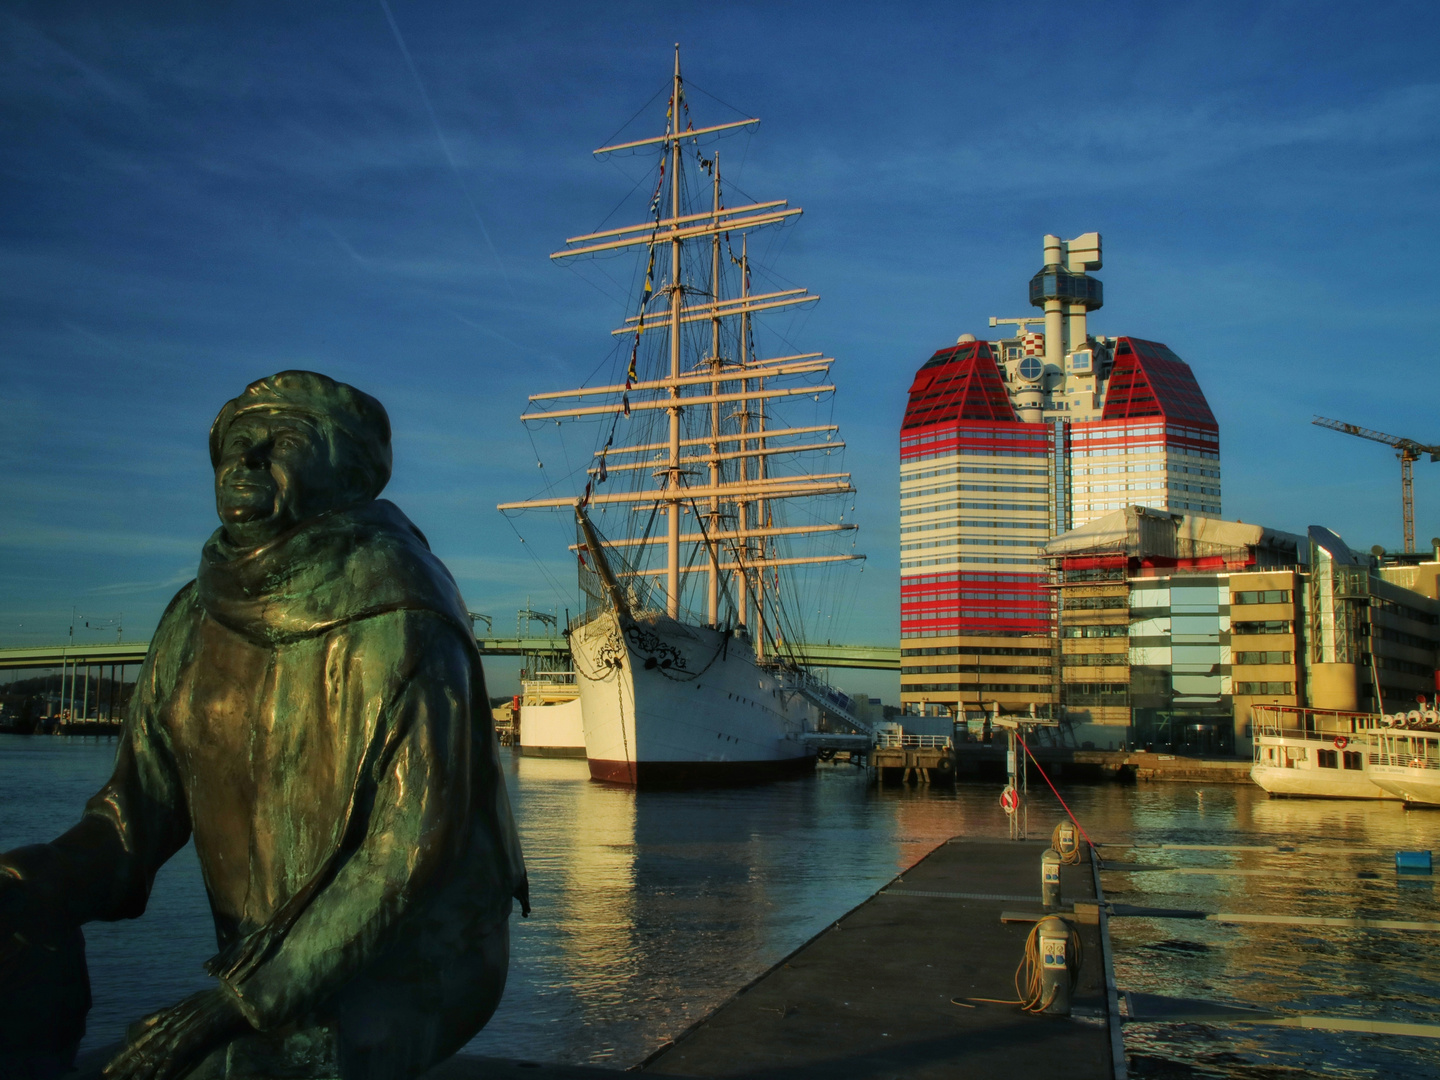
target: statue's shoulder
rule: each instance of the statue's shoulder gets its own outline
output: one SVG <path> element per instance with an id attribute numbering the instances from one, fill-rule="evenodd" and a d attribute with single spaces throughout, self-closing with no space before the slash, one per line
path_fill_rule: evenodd
<path id="1" fill-rule="evenodd" d="M 467 635 L 470 625 L 466 607 L 455 580 L 443 562 L 432 552 L 424 535 L 397 507 L 385 500 L 375 500 L 367 509 L 367 523 L 371 529 L 365 542 L 352 549 L 353 568 L 350 579 L 372 583 L 368 602 L 376 607 L 417 609 L 438 615 L 454 624 L 463 637 Z"/>
<path id="2" fill-rule="evenodd" d="M 196 581 L 192 580 L 182 587 L 170 601 L 161 617 L 152 641 L 151 651 L 170 646 L 189 636 L 203 612 Z"/>
<path id="3" fill-rule="evenodd" d="M 160 620 L 160 627 L 177 618 L 185 618 L 201 610 L 197 581 L 192 579 L 180 588 L 168 604 Z"/>

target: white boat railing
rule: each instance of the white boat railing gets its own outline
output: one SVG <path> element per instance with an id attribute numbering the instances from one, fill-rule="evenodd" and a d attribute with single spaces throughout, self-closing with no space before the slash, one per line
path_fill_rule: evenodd
<path id="1" fill-rule="evenodd" d="M 952 744 L 951 736 L 942 735 L 923 735 L 901 734 L 883 730 L 876 734 L 876 746 L 882 748 L 910 748 L 914 749 L 935 748 L 949 749 Z"/>
<path id="2" fill-rule="evenodd" d="M 1383 752 L 1369 754 L 1369 764 L 1374 765 L 1382 765 L 1396 767 L 1422 769 L 1435 769 L 1440 770 L 1440 760 L 1428 759 L 1407 755 L 1388 754 Z"/>
<path id="3" fill-rule="evenodd" d="M 1382 717 L 1375 714 L 1315 709 L 1293 706 L 1269 705 L 1252 706 L 1252 720 L 1256 733 L 1262 736 L 1286 738 L 1311 738 L 1330 739 L 1340 735 L 1362 735 L 1387 729 Z"/>
<path id="4" fill-rule="evenodd" d="M 1343 738 L 1352 743 L 1362 740 L 1373 745 L 1377 732 L 1361 732 L 1357 734 L 1331 731 L 1319 731 L 1289 728 L 1261 729 L 1258 733 L 1263 737 L 1288 741 L 1332 743 L 1338 738 Z"/>
<path id="5" fill-rule="evenodd" d="M 1378 743 L 1378 753 L 1371 754 L 1371 763 L 1386 766 L 1419 769 L 1440 769 L 1440 733 L 1393 728 L 1381 734 Z"/>

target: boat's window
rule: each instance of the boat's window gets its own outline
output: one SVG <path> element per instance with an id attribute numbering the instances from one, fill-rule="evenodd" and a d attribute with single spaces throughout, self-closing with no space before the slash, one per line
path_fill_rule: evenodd
<path id="1" fill-rule="evenodd" d="M 1338 752 L 1335 750 L 1319 749 L 1317 752 L 1317 767 L 1333 769 L 1338 768 Z"/>
<path id="2" fill-rule="evenodd" d="M 1362 770 L 1364 766 L 1362 752 L 1354 751 L 1346 751 L 1343 755 L 1343 767 L 1348 770 Z"/>

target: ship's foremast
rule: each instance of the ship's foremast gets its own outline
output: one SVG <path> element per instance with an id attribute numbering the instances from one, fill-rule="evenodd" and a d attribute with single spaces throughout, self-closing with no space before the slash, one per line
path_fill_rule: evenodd
<path id="1" fill-rule="evenodd" d="M 681 131 L 683 88 L 677 46 L 665 135 L 599 148 L 596 155 L 655 145 L 663 148 L 653 221 L 569 238 L 566 249 L 551 254 L 554 261 L 644 245 L 650 254 L 639 312 L 611 333 L 634 336 L 626 383 L 531 395 L 531 402 L 619 393 L 624 414 L 665 409 L 668 421 L 666 442 L 601 448 L 583 499 L 545 498 L 500 504 L 500 510 L 569 507 L 578 504 L 665 505 L 666 536 L 608 540 L 611 547 L 665 544 L 665 568 L 630 571 L 638 577 L 664 576 L 667 615 L 678 619 L 682 583 L 681 544 L 702 543 L 706 554 L 706 608 L 711 625 L 718 625 L 725 574 L 734 573 L 737 621 L 747 626 L 751 591 L 755 602 L 757 656 L 765 655 L 765 570 L 864 558 L 855 554 L 787 557 L 771 555 L 774 538 L 854 529 L 853 524 L 837 523 L 774 527 L 770 507 L 778 500 L 854 493 L 849 472 L 802 475 L 772 475 L 768 463 L 778 455 L 840 448 L 844 443 L 830 440 L 835 424 L 766 429 L 766 405 L 772 400 L 834 391 L 833 385 L 767 386 L 766 379 L 827 374 L 833 360 L 816 353 L 757 360 L 751 353 L 750 317 L 755 313 L 812 302 L 819 298 L 799 288 L 752 296 L 748 255 L 748 230 L 784 222 L 803 212 L 780 200 L 727 209 L 723 206 L 718 155 L 702 163 L 713 175 L 710 212 L 681 214 L 680 179 L 683 140 L 759 123 L 753 119 Z M 681 265 L 684 244 L 709 240 L 712 283 L 706 302 L 687 304 Z M 639 381 L 635 363 L 643 334 L 668 329 L 668 375 Z M 710 323 L 710 352 L 695 375 L 684 372 L 681 353 L 682 326 L 703 320 Z M 720 295 L 722 238 L 733 232 L 741 233 L 740 295 L 727 299 Z M 656 250 L 669 251 L 668 310 L 664 320 L 647 320 Z M 625 492 L 592 490 L 612 472 L 631 472 L 649 467 L 661 486 Z M 525 413 L 521 420 L 556 420 L 616 413 L 615 405 L 575 406 Z M 682 438 L 682 412 L 707 405 L 709 430 L 698 438 Z M 739 321 L 739 363 L 725 361 L 721 348 L 722 326 L 728 319 Z M 607 457 L 664 450 L 663 461 L 607 463 Z M 770 439 L 823 432 L 827 441 L 807 444 L 771 443 Z M 721 406 L 734 403 L 739 431 L 723 434 Z M 689 502 L 701 532 L 681 533 L 682 506 Z M 708 467 L 704 486 L 686 486 L 687 465 Z M 725 481 L 721 463 L 736 462 L 738 480 Z M 725 527 L 725 505 L 734 506 L 734 527 Z M 668 218 L 660 210 L 668 173 Z M 705 454 L 684 454 L 685 447 L 704 447 Z"/>

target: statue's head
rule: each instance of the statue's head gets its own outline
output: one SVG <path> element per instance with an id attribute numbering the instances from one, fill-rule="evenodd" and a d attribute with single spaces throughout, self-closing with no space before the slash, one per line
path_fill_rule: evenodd
<path id="1" fill-rule="evenodd" d="M 285 371 L 253 383 L 221 409 L 210 431 L 210 453 L 215 472 L 216 508 L 230 542 L 246 548 L 265 543 L 308 518 L 375 499 L 384 488 L 391 474 L 390 424 L 382 404 L 365 393 L 320 374 L 304 371 Z"/>

